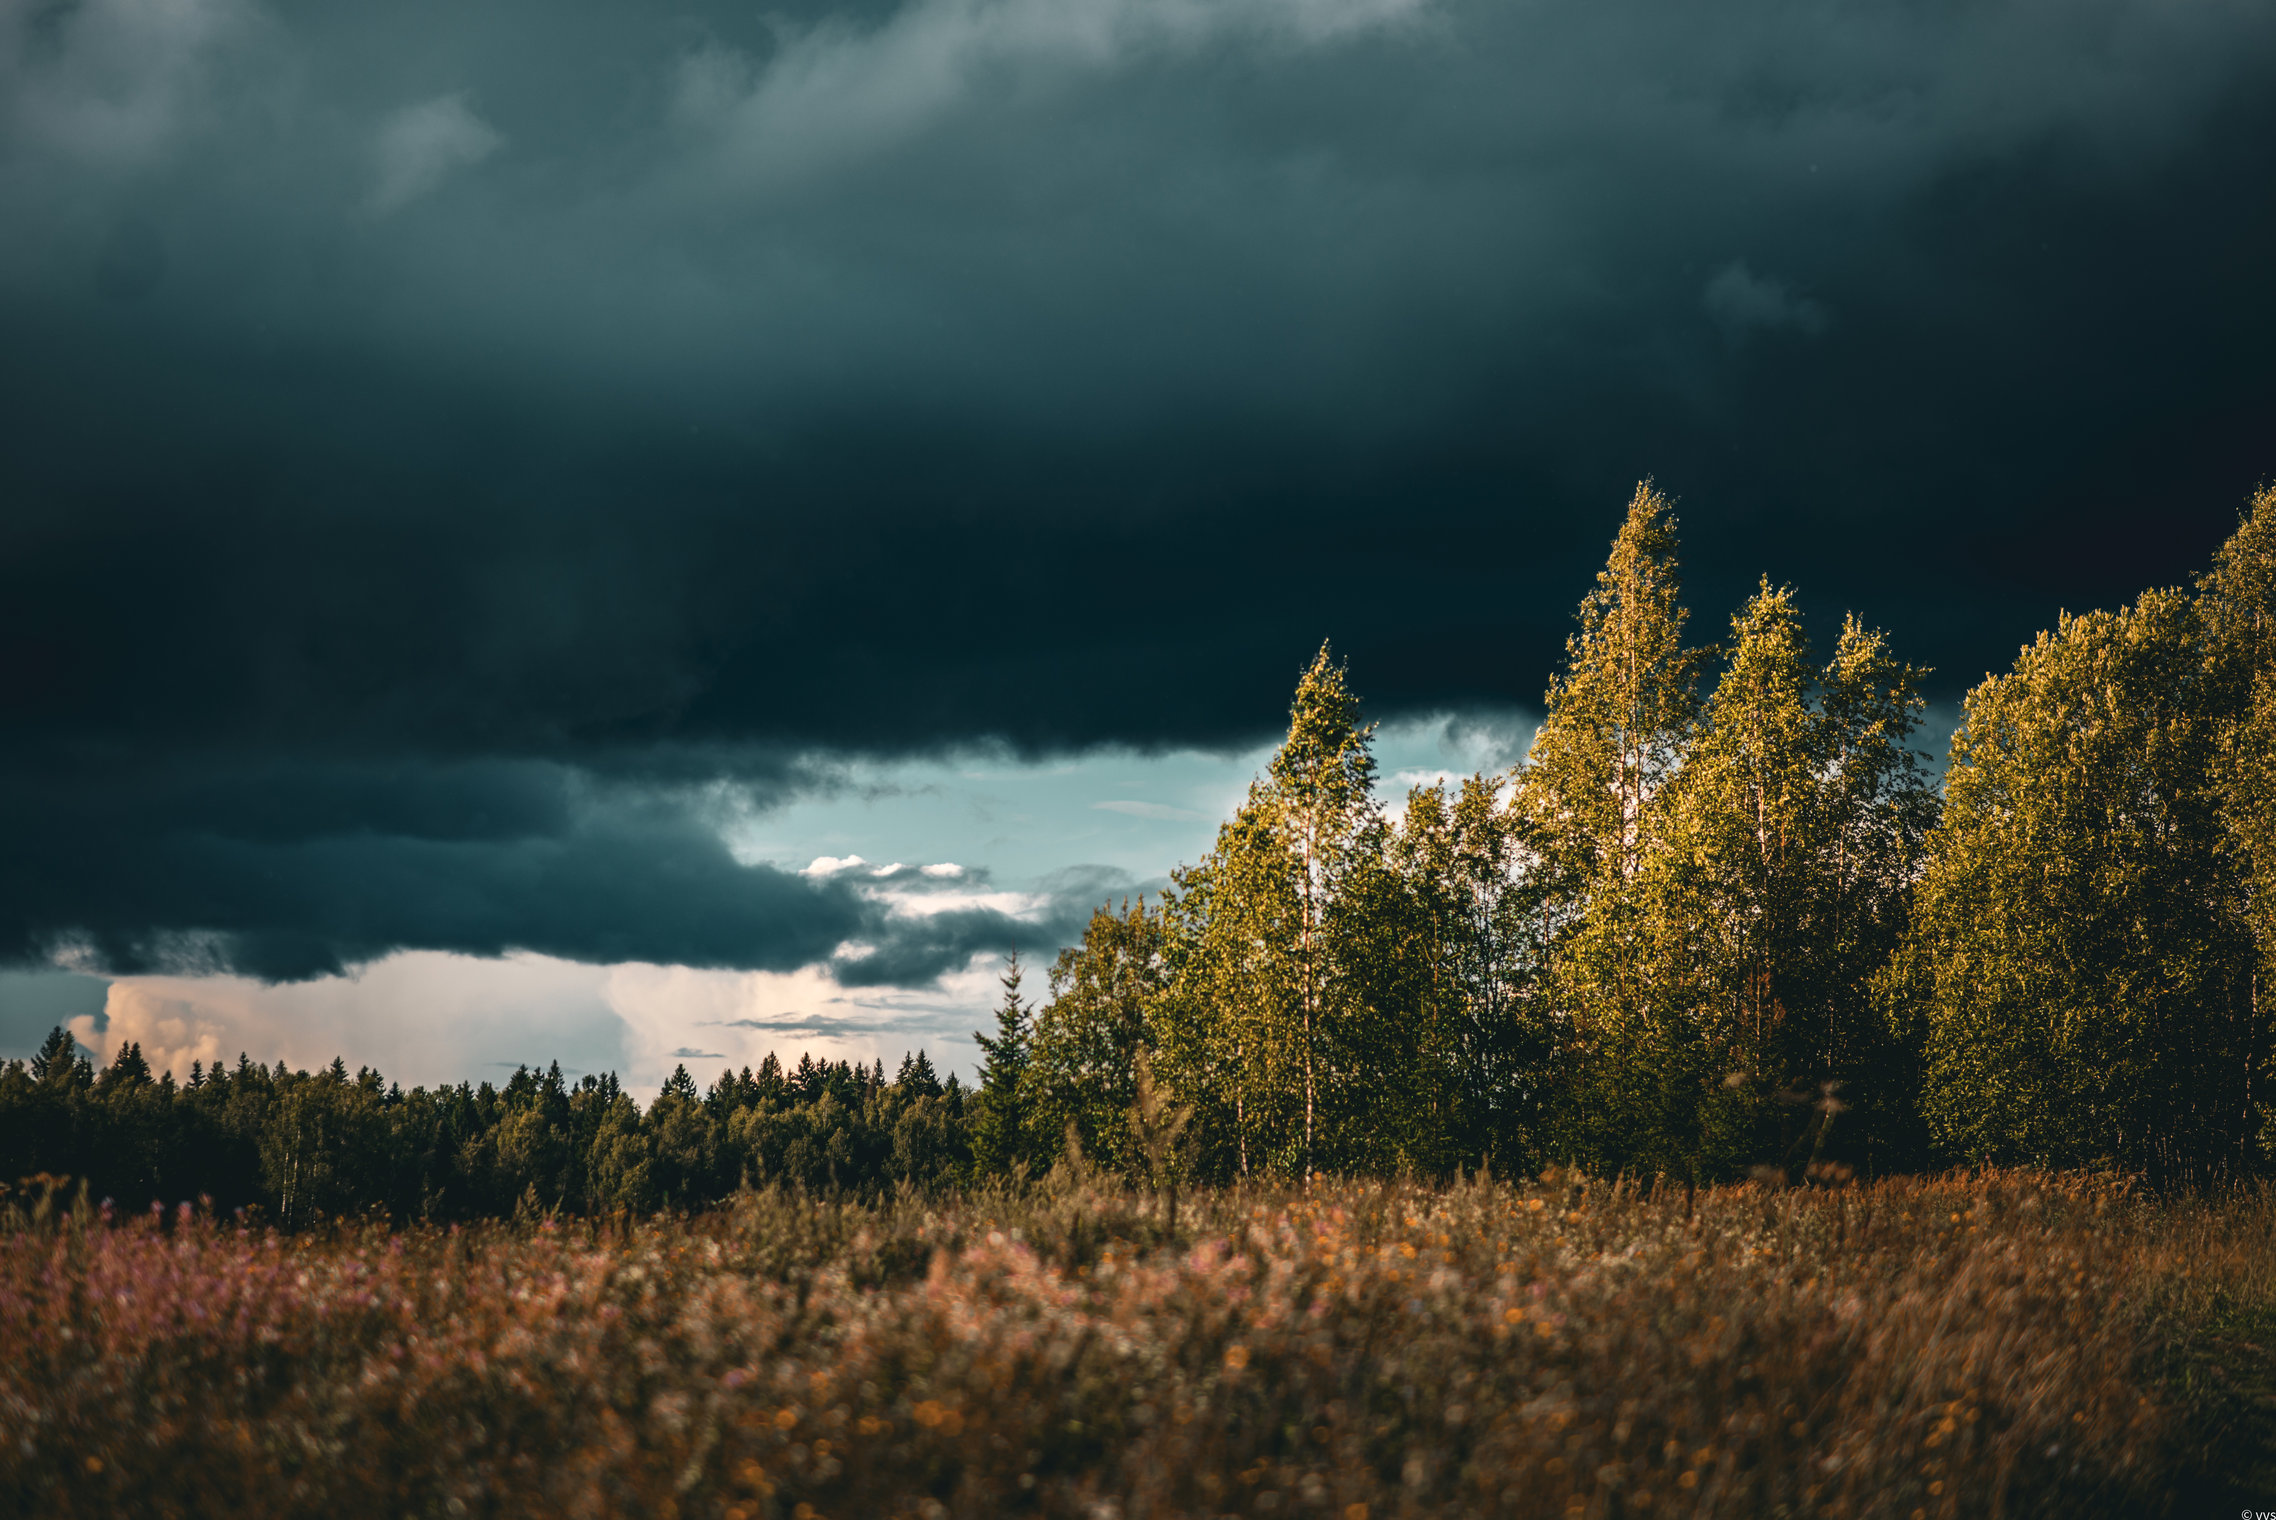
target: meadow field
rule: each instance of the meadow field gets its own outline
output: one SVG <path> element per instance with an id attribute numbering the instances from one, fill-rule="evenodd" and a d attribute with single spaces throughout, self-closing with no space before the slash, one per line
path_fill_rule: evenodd
<path id="1" fill-rule="evenodd" d="M 854 1517 L 1549 1516 L 1941 1516 L 2231 1513 L 2263 1488 L 2264 1331 L 2276 1331 L 2275 1201 L 2265 1189 L 2177 1200 L 2106 1178 L 2006 1172 L 1797 1188 L 1658 1189 L 1572 1175 L 1439 1186 L 1370 1182 L 1167 1197 L 1064 1175 L 1023 1189 L 852 1203 L 775 1190 L 683 1220 L 545 1220 L 449 1229 L 338 1223 L 285 1234 L 183 1210 L 120 1219 L 39 1186 L 11 1195 L 0 1255 L 0 1511 L 53 1517 L 143 1515 Z"/>

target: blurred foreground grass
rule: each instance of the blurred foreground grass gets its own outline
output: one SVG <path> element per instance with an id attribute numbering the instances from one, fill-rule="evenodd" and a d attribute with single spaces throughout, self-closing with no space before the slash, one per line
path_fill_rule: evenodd
<path id="1" fill-rule="evenodd" d="M 1084 1181 L 867 1206 L 762 1192 L 703 1218 L 615 1225 L 581 1220 L 444 1231 L 351 1226 L 284 1236 L 176 1213 L 132 1219 L 18 1206 L 0 1227 L 0 1511 L 29 1515 L 640 1516 L 1336 1516 L 1892 1516 L 2214 1513 L 2276 1502 L 2267 1438 L 2276 1379 L 2276 1200 L 2265 1189 L 2161 1199 L 2114 1180 L 2003 1172 L 1827 1189 L 1660 1192 L 1575 1176 L 1514 1185 L 1323 1184 L 1310 1192 L 1233 1190 L 1187 1197 L 1173 1227 L 1164 1199 Z"/>

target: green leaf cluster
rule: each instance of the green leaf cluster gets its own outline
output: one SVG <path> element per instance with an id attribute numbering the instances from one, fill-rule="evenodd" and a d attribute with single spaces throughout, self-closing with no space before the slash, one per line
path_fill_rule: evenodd
<path id="1" fill-rule="evenodd" d="M 1820 656 L 1792 588 L 1761 582 L 1715 645 L 1689 644 L 1673 506 L 1644 482 L 1585 598 L 1527 758 L 1508 773 L 1410 789 L 1395 809 L 1378 795 L 1373 739 L 1345 667 L 1325 644 L 1296 682 L 1285 737 L 1206 853 L 1155 899 L 1102 905 L 1049 969 L 1047 999 L 1031 1007 L 1015 957 L 973 1093 L 914 1053 L 896 1075 L 810 1061 L 725 1076 L 706 1092 L 679 1071 L 644 1111 L 608 1079 L 522 1071 L 509 1084 L 402 1093 L 339 1062 L 314 1076 L 246 1062 L 175 1085 L 128 1046 L 99 1073 L 60 1029 L 30 1062 L 0 1063 L 0 1176 L 69 1171 L 125 1196 L 212 1194 L 296 1221 L 373 1205 L 403 1216 L 698 1206 L 752 1180 L 854 1192 L 1102 1165 L 1168 1192 L 1187 1180 L 1580 1166 L 1683 1181 L 1974 1161 L 2117 1166 L 2183 1181 L 2268 1169 L 2276 1142 L 2264 989 L 2276 939 L 2276 489 L 2261 490 L 2205 576 L 2112 611 L 2067 616 L 1969 694 L 1940 786 L 1916 740 L 1924 675 L 1853 614 Z"/>

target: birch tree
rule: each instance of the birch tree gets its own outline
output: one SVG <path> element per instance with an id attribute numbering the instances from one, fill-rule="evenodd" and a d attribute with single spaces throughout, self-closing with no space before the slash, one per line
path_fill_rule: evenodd
<path id="1" fill-rule="evenodd" d="M 1940 1142 L 1966 1157 L 2065 1164 L 2113 1161 L 2172 1174 L 2231 1164 L 2246 1141 L 2253 947 L 2237 902 L 2233 852 L 2223 834 L 2218 758 L 2222 715 L 2205 657 L 2203 607 L 2179 591 L 2153 591 L 2120 611 L 2069 616 L 2021 652 L 2012 671 L 1971 691 L 1948 772 L 1944 815 L 1917 898 L 1928 1020 L 1926 1116 Z"/>
<path id="2" fill-rule="evenodd" d="M 1294 692 L 1288 735 L 1269 763 L 1264 797 L 1293 866 L 1296 916 L 1293 975 L 1303 1082 L 1303 1174 L 1309 1179 L 1316 1169 L 1320 1074 L 1323 1050 L 1330 1034 L 1331 948 L 1327 931 L 1334 901 L 1354 866 L 1363 859 L 1362 842 L 1380 815 L 1371 791 L 1376 768 L 1371 747 L 1374 725 L 1361 725 L 1357 700 L 1350 690 L 1344 670 L 1324 644 Z"/>

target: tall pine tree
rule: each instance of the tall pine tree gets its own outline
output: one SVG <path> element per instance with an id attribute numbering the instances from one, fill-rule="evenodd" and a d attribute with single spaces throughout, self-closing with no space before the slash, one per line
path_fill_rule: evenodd
<path id="1" fill-rule="evenodd" d="M 998 1008 L 995 1036 L 975 1032 L 974 1038 L 983 1052 L 979 1092 L 974 1106 L 972 1143 L 975 1165 L 983 1172 L 1005 1171 L 1027 1157 L 1025 1082 L 1030 1061 L 1031 1017 L 1021 994 L 1023 975 L 1017 952 L 1011 954 L 1002 978 L 1003 998 Z"/>

